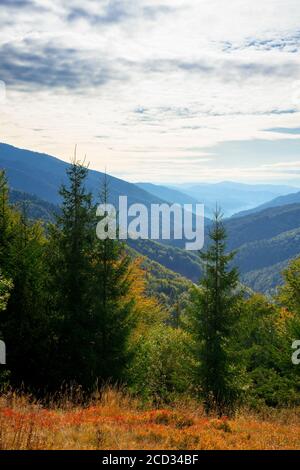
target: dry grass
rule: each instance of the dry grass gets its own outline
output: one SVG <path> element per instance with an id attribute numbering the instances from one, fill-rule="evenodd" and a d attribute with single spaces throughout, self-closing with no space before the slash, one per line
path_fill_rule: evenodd
<path id="1" fill-rule="evenodd" d="M 173 450 L 198 449 L 300 449 L 300 410 L 283 410 L 275 412 L 265 412 L 263 416 L 242 412 L 234 419 L 206 417 L 201 409 L 195 404 L 176 405 L 170 409 L 143 410 L 138 403 L 123 392 L 107 388 L 86 407 L 72 405 L 71 401 L 66 398 L 60 402 L 59 406 L 53 404 L 46 408 L 24 396 L 10 392 L 0 397 L 0 449 L 148 449 Z"/>

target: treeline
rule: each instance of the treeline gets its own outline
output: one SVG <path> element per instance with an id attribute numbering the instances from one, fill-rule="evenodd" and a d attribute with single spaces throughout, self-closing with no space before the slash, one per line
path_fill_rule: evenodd
<path id="1" fill-rule="evenodd" d="M 44 227 L 38 222 L 32 222 L 27 218 L 26 213 L 9 204 L 9 191 L 4 172 L 0 174 L 0 234 L 1 302 L 0 329 L 7 351 L 7 370 L 1 367 L 2 382 L 8 381 L 14 387 L 26 386 L 37 393 L 53 392 L 63 385 L 78 384 L 88 391 L 92 390 L 96 383 L 101 384 L 109 380 L 115 383 L 126 380 L 128 365 L 133 355 L 134 343 L 133 333 L 149 322 L 159 321 L 160 314 L 157 302 L 144 296 L 145 284 L 144 274 L 139 265 L 139 260 L 131 260 L 122 244 L 117 241 L 108 239 L 101 241 L 96 237 L 96 205 L 91 195 L 85 188 L 87 168 L 75 161 L 68 169 L 69 184 L 60 189 L 62 204 L 55 222 Z M 99 182 L 99 202 L 108 190 L 106 183 Z"/>
<path id="2" fill-rule="evenodd" d="M 125 384 L 146 402 L 170 402 L 182 396 L 200 398 L 208 411 L 215 410 L 220 414 L 230 414 L 244 401 L 253 406 L 277 406 L 296 405 L 300 403 L 300 367 L 292 363 L 292 342 L 300 338 L 300 260 L 294 261 L 284 275 L 285 283 L 273 300 L 259 295 L 250 295 L 241 287 L 237 270 L 231 268 L 235 253 L 226 253 L 226 235 L 221 216 L 217 213 L 209 235 L 210 241 L 207 251 L 201 254 L 204 275 L 198 286 L 187 287 L 180 299 L 176 299 L 177 285 L 173 279 L 170 290 L 167 285 L 162 287 L 160 295 L 173 292 L 172 309 L 167 308 L 165 299 L 157 299 L 147 284 L 147 263 L 129 255 L 125 245 L 119 241 L 110 239 L 100 240 L 96 237 L 96 204 L 107 201 L 109 190 L 106 181 L 99 182 L 99 200 L 95 201 L 85 187 L 87 171 L 84 165 L 75 161 L 68 169 L 68 184 L 60 189 L 62 203 L 54 223 L 42 224 L 29 220 L 25 210 L 20 210 L 9 203 L 9 190 L 4 172 L 0 176 L 0 337 L 5 342 L 7 350 L 7 366 L 0 369 L 0 386 L 24 387 L 41 396 L 59 390 L 62 386 L 79 385 L 89 394 L 104 383 Z"/>

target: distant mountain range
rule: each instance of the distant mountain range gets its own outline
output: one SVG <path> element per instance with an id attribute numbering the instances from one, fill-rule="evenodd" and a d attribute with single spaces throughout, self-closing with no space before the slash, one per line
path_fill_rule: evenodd
<path id="1" fill-rule="evenodd" d="M 277 197 L 261 205 L 255 207 L 249 210 L 240 212 L 234 215 L 236 217 L 240 217 L 256 213 L 264 210 L 269 208 L 278 207 L 291 204 L 300 204 L 300 192 L 296 192 L 296 193 L 289 194 Z"/>
<path id="2" fill-rule="evenodd" d="M 198 200 L 181 191 L 164 186 L 152 184 L 153 183 L 137 183 L 137 186 L 155 196 L 165 200 L 170 203 L 175 203 L 183 205 L 184 204 L 192 204 L 194 205 L 199 202 Z"/>
<path id="3" fill-rule="evenodd" d="M 257 206 L 272 200 L 277 197 L 297 192 L 300 190 L 292 186 L 265 184 L 246 184 L 227 181 L 213 184 L 208 183 L 192 184 L 172 185 L 172 189 L 174 188 L 182 193 L 184 193 L 196 200 L 197 202 L 204 203 L 206 208 L 206 216 L 210 217 L 215 210 L 216 204 L 221 207 L 225 217 L 229 217 L 238 212 L 254 208 Z M 153 190 L 152 194 L 156 194 Z"/>
<path id="4" fill-rule="evenodd" d="M 235 262 L 240 269 L 242 281 L 254 290 L 264 292 L 271 292 L 281 279 L 281 272 L 293 258 L 300 255 L 300 192 L 275 198 L 270 201 L 243 214 L 224 220 L 228 235 L 228 249 L 237 251 Z M 50 156 L 16 148 L 5 144 L 0 144 L 0 167 L 5 168 L 11 188 L 10 196 L 13 203 L 26 210 L 29 217 L 46 221 L 52 220 L 53 214 L 58 208 L 59 198 L 56 192 L 61 183 L 66 181 L 65 172 L 68 164 Z M 128 245 L 154 263 L 156 273 L 162 267 L 155 285 L 159 284 L 159 279 L 172 278 L 176 284 L 178 279 L 172 275 L 172 271 L 196 283 L 201 275 L 202 269 L 197 252 L 189 252 L 177 246 L 171 246 L 166 242 L 162 243 L 149 240 L 130 241 Z M 199 201 L 191 195 L 186 195 L 182 190 L 144 183 L 136 185 L 108 176 L 111 199 L 115 202 L 119 195 L 127 195 L 130 203 L 140 202 L 148 206 L 152 203 L 173 202 L 191 204 Z M 226 188 L 228 193 L 233 192 L 232 188 L 236 188 L 236 192 L 252 194 L 255 200 L 255 186 L 232 183 L 221 183 L 217 185 L 198 185 L 207 187 L 207 194 L 211 192 L 211 186 L 217 187 L 219 192 L 221 187 Z M 99 190 L 103 173 L 90 170 L 88 177 L 88 187 L 96 197 Z M 296 188 L 267 185 L 259 185 L 258 192 L 266 197 L 272 193 Z M 209 230 L 209 224 L 206 225 L 206 236 Z M 224 200 L 228 197 L 225 190 Z"/>

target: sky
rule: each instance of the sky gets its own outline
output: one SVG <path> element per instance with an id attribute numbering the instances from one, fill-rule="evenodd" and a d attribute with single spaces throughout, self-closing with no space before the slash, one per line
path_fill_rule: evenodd
<path id="1" fill-rule="evenodd" d="M 144 181 L 172 183 L 231 180 L 249 182 L 291 183 L 300 186 L 300 4 L 298 0 L 128 0 L 0 0 L 0 141 L 20 147 L 51 154 L 67 161 L 71 159 L 76 144 L 78 157 L 85 156 L 91 167 L 131 181 Z"/>

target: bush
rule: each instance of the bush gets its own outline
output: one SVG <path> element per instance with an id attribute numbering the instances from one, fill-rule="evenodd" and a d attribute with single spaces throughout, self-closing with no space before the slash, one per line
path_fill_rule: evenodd
<path id="1" fill-rule="evenodd" d="M 130 371 L 131 386 L 134 392 L 140 394 L 143 400 L 153 402 L 158 404 L 172 401 L 180 394 L 188 394 L 192 387 L 194 365 L 190 350 L 191 339 L 189 334 L 179 329 L 175 329 L 169 326 L 161 325 L 157 325 L 151 329 L 147 335 L 140 338 L 137 345 L 135 358 Z"/>

